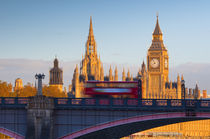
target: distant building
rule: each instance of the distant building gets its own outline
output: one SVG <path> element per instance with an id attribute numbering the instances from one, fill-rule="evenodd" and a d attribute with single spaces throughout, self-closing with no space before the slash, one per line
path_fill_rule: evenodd
<path id="1" fill-rule="evenodd" d="M 54 66 L 51 70 L 50 68 L 49 75 L 50 75 L 49 78 L 49 84 L 50 86 L 54 86 L 58 87 L 62 92 L 63 90 L 63 71 L 60 67 L 59 69 L 59 63 L 57 58 L 55 58 L 54 62 Z"/>
<path id="2" fill-rule="evenodd" d="M 15 80 L 15 85 L 14 90 L 15 92 L 18 91 L 23 88 L 23 86 L 22 79 L 18 78 Z"/>

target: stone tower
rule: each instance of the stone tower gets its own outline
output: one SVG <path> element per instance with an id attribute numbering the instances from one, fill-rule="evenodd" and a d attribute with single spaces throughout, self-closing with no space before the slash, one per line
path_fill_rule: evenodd
<path id="1" fill-rule="evenodd" d="M 92 17 L 90 17 L 90 22 L 89 33 L 87 41 L 85 47 L 85 54 L 86 55 L 82 56 L 82 60 L 80 64 L 80 72 L 78 67 L 77 65 L 75 69 L 72 81 L 71 89 L 68 90 L 71 90 L 71 94 L 75 95 L 75 97 L 85 97 L 85 95 L 83 93 L 85 81 L 91 80 L 95 80 L 104 81 L 104 71 L 103 66 L 101 62 L 100 58 L 97 53 L 96 41 L 95 40 L 93 30 Z"/>
<path id="2" fill-rule="evenodd" d="M 129 69 L 128 69 L 126 81 L 130 81 L 131 79 L 131 77 Z"/>
<path id="3" fill-rule="evenodd" d="M 163 90 L 163 89 L 165 86 L 164 82 L 168 81 L 168 55 L 167 50 L 164 45 L 163 43 L 162 32 L 159 25 L 158 17 L 157 15 L 157 20 L 155 30 L 154 29 L 152 43 L 148 51 L 147 58 L 147 69 L 149 81 L 148 83 L 149 89 L 149 90 L 147 91 L 152 92 L 160 96 L 161 95 L 160 92 L 164 93 Z"/>
<path id="4" fill-rule="evenodd" d="M 109 74 L 109 81 L 113 81 L 112 69 L 110 65 Z"/>
<path id="5" fill-rule="evenodd" d="M 123 67 L 122 77 L 122 81 L 126 81 L 125 70 Z"/>
<path id="6" fill-rule="evenodd" d="M 115 68 L 114 81 L 118 81 L 118 71 L 116 66 Z"/>
<path id="7" fill-rule="evenodd" d="M 59 63 L 57 58 L 55 58 L 54 63 L 54 67 L 52 68 L 51 69 L 49 73 L 50 74 L 49 79 L 49 84 L 50 86 L 54 86 L 58 87 L 62 92 L 63 88 L 63 71 L 60 67 L 59 69 Z"/>
<path id="8" fill-rule="evenodd" d="M 141 69 L 142 70 L 138 72 L 138 75 L 142 76 L 141 80 L 142 78 L 142 97 L 143 99 L 147 98 L 146 94 L 147 96 L 147 89 L 148 91 L 147 86 L 147 73 L 144 61 L 143 61 Z"/>
<path id="9" fill-rule="evenodd" d="M 156 24 L 154 31 L 152 35 L 152 43 L 149 49 L 148 48 L 147 58 L 147 62 L 146 66 L 143 62 L 142 67 L 142 75 L 143 85 L 142 83 L 143 91 L 143 97 L 154 99 L 181 99 L 181 81 L 179 75 L 177 77 L 177 81 L 173 82 L 169 82 L 168 76 L 169 70 L 169 58 L 167 50 L 163 42 L 163 35 L 159 25 L 158 15 L 157 17 Z M 146 68 L 147 65 L 147 70 Z"/>
<path id="10" fill-rule="evenodd" d="M 90 17 L 90 23 L 88 39 L 86 43 L 86 49 L 84 59 L 83 58 L 81 62 L 80 71 L 81 75 L 85 77 L 85 80 L 99 80 L 103 79 L 100 77 L 104 76 L 101 72 L 103 71 L 100 59 L 97 54 L 97 51 L 96 42 L 94 38 L 93 29 L 92 21 L 92 17 Z"/>
<path id="11" fill-rule="evenodd" d="M 79 98 L 82 97 L 83 97 L 81 93 L 81 89 L 80 86 L 81 84 L 79 78 L 79 74 L 78 65 L 76 65 L 76 67 L 74 71 L 73 78 L 72 82 L 74 83 L 72 84 L 74 87 L 74 93 L 75 97 Z"/>
<path id="12" fill-rule="evenodd" d="M 195 93 L 193 93 L 194 99 L 199 99 L 199 90 L 198 85 L 197 83 L 193 92 Z"/>

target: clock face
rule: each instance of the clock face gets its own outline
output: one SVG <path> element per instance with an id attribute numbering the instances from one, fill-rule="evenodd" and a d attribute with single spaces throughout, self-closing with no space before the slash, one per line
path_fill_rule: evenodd
<path id="1" fill-rule="evenodd" d="M 155 58 L 153 58 L 150 62 L 151 67 L 153 68 L 157 68 L 159 65 L 159 60 Z"/>
<path id="2" fill-rule="evenodd" d="M 168 61 L 169 60 L 165 59 L 165 68 L 169 67 L 168 66 Z"/>

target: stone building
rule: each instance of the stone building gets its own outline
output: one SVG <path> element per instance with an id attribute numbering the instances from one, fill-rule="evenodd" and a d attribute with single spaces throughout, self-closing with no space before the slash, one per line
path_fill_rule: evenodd
<path id="1" fill-rule="evenodd" d="M 22 79 L 18 78 L 15 80 L 14 92 L 15 91 L 17 91 L 23 88 L 23 86 Z"/>
<path id="2" fill-rule="evenodd" d="M 168 54 L 167 49 L 164 45 L 163 41 L 162 32 L 159 25 L 158 17 L 157 15 L 157 19 L 155 29 L 153 33 L 152 43 L 149 49 L 148 48 L 147 58 L 147 62 L 146 66 L 144 62 L 143 61 L 141 72 L 143 84 L 142 85 L 143 90 L 142 95 L 143 98 L 152 99 L 181 99 L 181 82 L 180 77 L 178 74 L 177 79 L 175 82 L 169 81 L 168 75 L 169 73 L 169 58 Z"/>
<path id="3" fill-rule="evenodd" d="M 84 88 L 84 82 L 90 80 L 96 80 L 103 81 L 104 79 L 104 73 L 103 66 L 101 62 L 100 58 L 97 53 L 97 48 L 96 43 L 93 32 L 92 17 L 90 19 L 90 23 L 88 39 L 86 43 L 86 47 L 85 54 L 86 55 L 82 56 L 82 60 L 80 64 L 80 72 L 77 65 L 76 68 L 75 68 L 72 81 L 72 85 L 71 86 L 69 86 L 73 88 L 69 89 L 74 96 L 75 94 L 75 97 L 84 97 L 84 94 L 82 93 Z"/>
<path id="4" fill-rule="evenodd" d="M 86 97 L 83 93 L 85 80 L 86 81 L 90 80 L 107 81 L 118 81 L 118 70 L 116 66 L 113 72 L 111 65 L 109 71 L 109 73 L 106 77 L 104 74 L 104 72 L 103 65 L 100 59 L 100 56 L 98 56 L 97 51 L 97 47 L 96 42 L 94 36 L 93 30 L 92 17 L 90 17 L 90 22 L 89 33 L 87 41 L 85 47 L 85 54 L 86 55 L 82 56 L 82 60 L 80 64 L 80 69 L 77 64 L 76 66 L 73 75 L 72 83 L 73 84 L 69 85 L 69 93 L 77 98 L 82 97 Z M 121 80 L 125 81 L 128 77 L 125 76 L 125 72 L 123 68 L 123 72 L 122 75 L 123 79 Z M 131 78 L 130 75 L 130 73 L 126 74 L 129 75 L 129 79 Z"/>
<path id="5" fill-rule="evenodd" d="M 145 65 L 144 60 L 136 76 L 142 75 L 142 87 L 143 91 L 142 94 L 142 98 L 149 99 L 179 99 L 183 98 L 183 92 L 181 88 L 182 82 L 184 79 L 183 74 L 181 78 L 178 74 L 176 81 L 171 81 L 168 76 L 169 74 L 169 58 L 167 50 L 163 42 L 163 34 L 161 30 L 159 25 L 158 16 L 157 17 L 156 25 L 152 37 L 152 43 L 148 50 L 147 55 L 147 61 Z M 116 66 L 114 71 L 110 65 L 110 69 L 109 67 L 108 75 L 104 75 L 103 65 L 97 53 L 97 49 L 96 42 L 94 36 L 93 29 L 92 18 L 90 18 L 90 22 L 89 33 L 85 48 L 85 55 L 81 57 L 83 58 L 80 64 L 80 68 L 76 65 L 73 76 L 72 83 L 69 87 L 69 92 L 76 97 L 87 97 L 83 94 L 84 90 L 84 85 L 85 81 L 91 80 L 106 81 L 118 81 L 118 70 Z M 185 97 L 190 99 L 191 98 L 200 98 L 199 90 L 197 84 L 195 89 L 189 89 L 189 93 L 186 87 L 185 93 Z M 124 67 L 122 73 L 122 81 L 132 81 L 137 79 L 137 77 L 133 77 L 129 70 L 129 68 L 126 74 Z"/>
<path id="6" fill-rule="evenodd" d="M 49 85 L 51 86 L 55 86 L 59 88 L 61 92 L 62 90 L 63 92 L 63 71 L 60 67 L 59 69 L 59 62 L 57 58 L 55 58 L 54 61 L 54 67 L 50 69 L 49 74 Z"/>

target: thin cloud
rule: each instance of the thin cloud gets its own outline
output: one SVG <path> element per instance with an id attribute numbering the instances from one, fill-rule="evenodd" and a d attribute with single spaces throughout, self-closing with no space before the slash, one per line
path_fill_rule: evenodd
<path id="1" fill-rule="evenodd" d="M 43 82 L 44 84 L 48 84 L 49 82 L 49 71 L 53 66 L 53 60 L 51 61 L 38 60 L 22 59 L 0 59 L 0 80 L 6 81 L 14 84 L 15 79 L 18 78 L 24 79 L 23 80 L 24 85 L 28 82 L 34 83 L 35 81 L 34 75 L 37 73 L 43 73 L 47 76 L 46 77 Z M 207 77 L 210 77 L 210 63 L 184 63 L 186 64 L 182 64 L 175 67 L 171 67 L 170 69 L 170 73 L 169 73 L 171 81 L 176 81 L 177 74 L 183 74 L 186 82 L 186 86 L 189 88 L 194 88 L 196 83 L 198 83 L 199 87 L 201 90 L 206 89 L 208 93 L 209 91 L 210 93 L 210 85 L 209 87 L 210 79 Z M 128 68 L 130 72 L 134 77 L 137 73 L 140 66 L 140 65 L 129 64 L 127 63 L 123 64 L 111 63 L 104 63 L 103 66 L 105 75 L 108 75 L 110 66 L 111 65 L 113 73 L 114 75 L 114 70 L 116 66 L 118 70 L 119 81 L 122 77 L 122 71 L 124 67 L 126 74 L 127 75 Z M 59 60 L 59 66 L 63 69 L 64 79 L 64 86 L 68 87 L 69 84 L 71 84 L 73 73 L 76 66 L 76 64 L 80 65 L 80 61 L 79 60 L 75 61 L 65 61 Z"/>

